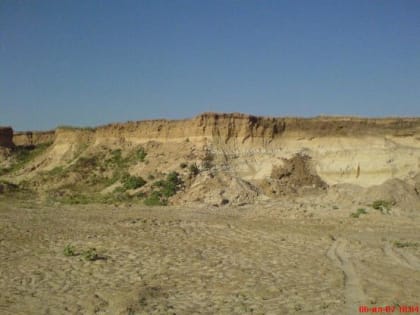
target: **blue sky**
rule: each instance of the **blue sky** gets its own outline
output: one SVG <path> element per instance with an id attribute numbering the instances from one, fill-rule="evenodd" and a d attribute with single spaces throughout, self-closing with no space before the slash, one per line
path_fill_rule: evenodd
<path id="1" fill-rule="evenodd" d="M 40 0 L 0 0 L 0 125 L 11 125 L 17 130 L 38 130 L 54 128 L 58 125 L 92 126 L 110 122 L 156 118 L 178 118 L 191 117 L 205 111 L 242 112 L 260 115 L 286 116 L 347 115 L 370 116 L 420 116 L 420 0 L 280 1 L 228 1 L 175 1 Z"/>

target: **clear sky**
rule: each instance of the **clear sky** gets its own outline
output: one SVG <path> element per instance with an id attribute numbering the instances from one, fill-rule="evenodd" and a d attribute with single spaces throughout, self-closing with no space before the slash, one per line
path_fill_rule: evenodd
<path id="1" fill-rule="evenodd" d="M 347 115 L 370 116 L 420 116 L 420 0 L 330 0 L 253 1 L 215 0 L 168 1 L 81 0 L 0 0 L 0 125 L 11 125 L 17 130 L 49 129 L 61 125 L 92 126 L 110 122 L 156 118 L 178 118 L 191 117 L 205 111 L 242 112 L 260 115 L 286 116 Z"/>

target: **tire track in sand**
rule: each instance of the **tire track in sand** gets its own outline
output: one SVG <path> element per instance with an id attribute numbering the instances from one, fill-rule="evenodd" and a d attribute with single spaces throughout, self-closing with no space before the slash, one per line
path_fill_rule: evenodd
<path id="1" fill-rule="evenodd" d="M 347 241 L 342 239 L 337 239 L 332 245 L 327 252 L 327 256 L 343 271 L 344 277 L 344 285 L 345 303 L 346 305 L 344 314 L 355 314 L 359 306 L 365 304 L 367 300 L 360 283 L 359 277 L 355 271 L 354 267 L 352 263 L 349 258 L 349 254 L 346 252 L 345 248 L 347 244 Z"/>
<path id="2" fill-rule="evenodd" d="M 386 243 L 384 247 L 384 251 L 386 255 L 387 255 L 395 262 L 400 265 L 415 271 L 420 271 L 420 263 L 418 259 L 409 253 L 399 250 L 395 249 L 388 243 Z"/>

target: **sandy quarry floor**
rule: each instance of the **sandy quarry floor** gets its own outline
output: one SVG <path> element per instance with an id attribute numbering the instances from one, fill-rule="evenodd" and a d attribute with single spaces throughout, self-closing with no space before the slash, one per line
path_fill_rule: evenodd
<path id="1" fill-rule="evenodd" d="M 397 249 L 393 241 L 420 242 L 419 220 L 400 216 L 389 216 L 373 213 L 353 219 L 342 209 L 332 209 L 330 205 L 271 203 L 233 208 L 155 208 L 92 205 L 86 206 L 38 206 L 4 201 L 0 202 L 0 314 L 260 314 L 359 314 L 357 306 L 414 305 L 420 305 L 420 247 L 411 246 Z M 68 257 L 62 253 L 67 243 L 72 243 L 79 252 L 93 246 L 104 259 L 90 262 L 80 256 Z"/>

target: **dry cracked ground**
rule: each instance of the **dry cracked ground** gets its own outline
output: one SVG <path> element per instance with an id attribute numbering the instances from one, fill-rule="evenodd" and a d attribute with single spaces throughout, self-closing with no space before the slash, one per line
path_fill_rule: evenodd
<path id="1" fill-rule="evenodd" d="M 62 205 L 49 206 L 3 200 L 0 204 L 0 314 L 251 314 L 359 314 L 359 305 L 376 306 L 420 305 L 420 246 L 419 219 L 414 217 L 383 215 L 372 209 L 358 218 L 350 217 L 348 211 L 332 205 L 298 201 L 273 201 L 239 207 L 162 207 L 95 205 L 76 206 Z M 90 248 L 95 248 L 98 255 L 97 259 L 87 260 L 82 253 Z M 69 243 L 74 251 L 66 257 L 64 250 Z"/>

